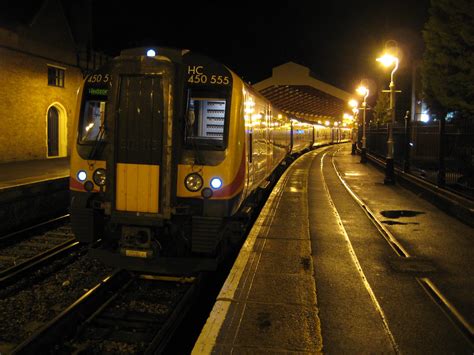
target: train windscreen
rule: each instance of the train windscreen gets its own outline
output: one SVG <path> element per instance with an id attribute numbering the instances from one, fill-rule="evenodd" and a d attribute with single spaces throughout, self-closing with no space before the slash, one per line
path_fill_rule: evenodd
<path id="1" fill-rule="evenodd" d="M 83 91 L 83 97 L 80 120 L 79 121 L 79 144 L 86 144 L 104 141 L 106 137 L 106 123 L 105 119 L 106 115 L 108 96 L 111 84 L 111 76 L 108 72 L 107 67 L 105 67 L 91 75 L 86 79 Z"/>
<path id="2" fill-rule="evenodd" d="M 104 126 L 105 116 L 106 102 L 98 100 L 86 100 L 84 105 L 83 116 L 81 121 L 80 134 L 80 142 L 83 143 L 89 142 L 100 141 L 105 139 L 105 133 Z"/>
<path id="3" fill-rule="evenodd" d="M 186 121 L 185 140 L 186 144 L 194 144 L 219 147 L 225 146 L 225 136 L 227 101 L 224 95 L 206 93 L 199 90 L 190 90 L 188 98 Z"/>

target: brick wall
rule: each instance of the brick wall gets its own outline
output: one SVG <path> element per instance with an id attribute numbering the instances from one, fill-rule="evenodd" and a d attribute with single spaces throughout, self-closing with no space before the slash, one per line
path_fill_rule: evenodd
<path id="1" fill-rule="evenodd" d="M 57 103 L 64 108 L 66 122 L 67 130 L 67 154 L 69 155 L 71 144 L 75 131 L 72 125 L 75 111 L 77 90 L 82 82 L 82 75 L 79 68 L 52 61 L 38 56 L 30 55 L 0 46 L 0 162 L 42 159 L 47 158 L 47 111 L 51 104 Z M 47 64 L 65 68 L 65 75 L 64 88 L 48 86 Z"/>

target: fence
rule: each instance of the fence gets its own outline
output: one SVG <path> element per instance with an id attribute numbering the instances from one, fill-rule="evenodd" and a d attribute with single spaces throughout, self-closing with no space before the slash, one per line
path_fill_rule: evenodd
<path id="1" fill-rule="evenodd" d="M 440 121 L 428 123 L 415 122 L 407 126 L 408 122 L 402 124 L 398 122 L 393 126 L 394 148 L 394 164 L 406 171 L 436 184 L 441 187 L 445 187 L 470 198 L 474 198 L 474 119 L 463 119 L 456 122 L 444 124 Z M 366 133 L 366 140 L 367 152 L 382 158 L 386 158 L 387 148 L 388 129 L 387 125 L 368 125 Z M 359 129 L 359 140 L 361 140 L 361 129 Z"/>

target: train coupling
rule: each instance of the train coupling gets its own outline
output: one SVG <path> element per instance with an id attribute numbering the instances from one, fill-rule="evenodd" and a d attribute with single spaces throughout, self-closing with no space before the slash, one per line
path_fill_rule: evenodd
<path id="1" fill-rule="evenodd" d="M 153 240 L 152 236 L 152 232 L 150 228 L 143 227 L 127 226 L 122 226 L 121 236 L 119 246 L 120 244 L 120 253 L 125 256 L 143 258 L 152 258 L 158 254 L 159 250 L 159 245 L 157 241 Z"/>

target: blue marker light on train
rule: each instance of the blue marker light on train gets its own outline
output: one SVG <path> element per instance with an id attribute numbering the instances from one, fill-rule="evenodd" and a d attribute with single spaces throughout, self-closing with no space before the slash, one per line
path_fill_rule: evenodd
<path id="1" fill-rule="evenodd" d="M 211 179 L 210 184 L 213 189 L 219 189 L 222 185 L 222 180 L 220 178 L 216 177 L 215 177 Z"/>
<path id="2" fill-rule="evenodd" d="M 77 176 L 78 180 L 82 182 L 86 180 L 87 179 L 87 175 L 86 171 L 82 170 L 80 170 L 79 172 L 78 170 Z"/>
<path id="3" fill-rule="evenodd" d="M 147 52 L 147 56 L 150 57 L 154 57 L 156 54 L 155 50 L 151 49 L 150 48 Z"/>

